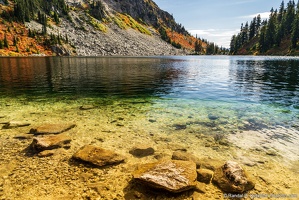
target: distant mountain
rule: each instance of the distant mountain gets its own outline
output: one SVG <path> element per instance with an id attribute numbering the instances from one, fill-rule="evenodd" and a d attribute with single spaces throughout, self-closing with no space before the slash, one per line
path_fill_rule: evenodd
<path id="1" fill-rule="evenodd" d="M 154 55 L 209 54 L 215 54 L 224 52 L 225 50 L 212 43 L 194 37 L 189 34 L 181 24 L 176 23 L 174 17 L 167 12 L 162 10 L 151 0 L 0 0 L 0 55 L 74 55 L 89 56 L 112 55 Z"/>
<path id="2" fill-rule="evenodd" d="M 246 22 L 244 26 L 242 23 L 240 31 L 237 35 L 232 36 L 230 47 L 230 53 L 234 55 L 299 55 L 299 1 L 296 5 L 293 0 L 291 0 L 285 5 L 283 0 L 279 9 L 271 9 L 269 19 L 263 20 L 262 22 L 260 15 L 254 17 L 250 23 Z"/>

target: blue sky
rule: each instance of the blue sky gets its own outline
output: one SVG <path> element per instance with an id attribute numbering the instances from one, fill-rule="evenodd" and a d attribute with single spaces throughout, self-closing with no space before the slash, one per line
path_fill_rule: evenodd
<path id="1" fill-rule="evenodd" d="M 250 22 L 253 18 L 259 14 L 263 17 L 268 17 L 271 8 L 278 9 L 282 1 L 283 0 L 153 0 L 161 9 L 166 11 L 173 15 L 177 23 L 180 23 L 193 35 L 197 34 L 201 38 L 208 39 L 208 41 L 213 42 L 220 46 L 229 47 L 230 40 L 232 35 L 238 33 L 242 23 Z M 285 0 L 285 6 L 289 0 Z"/>

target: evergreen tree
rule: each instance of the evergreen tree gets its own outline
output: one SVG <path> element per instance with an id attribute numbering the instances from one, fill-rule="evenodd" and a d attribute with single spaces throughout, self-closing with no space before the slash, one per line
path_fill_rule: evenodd
<path id="1" fill-rule="evenodd" d="M 267 46 L 268 46 L 266 42 L 266 26 L 264 25 L 261 29 L 259 37 L 259 50 L 262 54 L 263 53 L 267 51 Z M 265 24 L 267 23 L 265 20 Z"/>
<path id="2" fill-rule="evenodd" d="M 292 25 L 291 40 L 291 48 L 295 49 L 297 48 L 297 44 L 299 37 L 299 0 L 296 7 L 296 11 L 295 20 L 294 20 Z"/>
<path id="3" fill-rule="evenodd" d="M 287 5 L 287 9 L 283 22 L 285 25 L 285 32 L 284 34 L 286 35 L 291 33 L 292 27 L 293 22 L 295 18 L 295 5 L 294 1 L 290 0 L 288 4 Z"/>
<path id="4" fill-rule="evenodd" d="M 299 19 L 297 16 L 293 24 L 293 27 L 291 37 L 291 44 L 293 45 L 290 47 L 294 49 L 297 48 L 297 43 L 299 36 Z"/>
<path id="5" fill-rule="evenodd" d="M 248 32 L 249 34 L 248 22 L 246 22 L 246 23 L 242 30 L 241 35 L 242 41 L 242 45 L 248 42 Z"/>
<path id="6" fill-rule="evenodd" d="M 258 18 L 254 17 L 250 24 L 249 29 L 249 40 L 251 40 L 256 34 L 256 23 L 257 19 Z"/>
<path id="7" fill-rule="evenodd" d="M 161 38 L 162 39 L 167 42 L 170 43 L 171 43 L 170 38 L 169 38 L 165 29 L 166 28 L 161 27 L 160 26 L 159 31 Z"/>
<path id="8" fill-rule="evenodd" d="M 54 13 L 53 17 L 56 24 L 59 24 L 60 20 L 58 15 L 57 12 L 54 12 Z"/>
<path id="9" fill-rule="evenodd" d="M 195 43 L 195 53 L 198 54 L 201 52 L 201 44 L 200 40 L 196 40 Z"/>
<path id="10" fill-rule="evenodd" d="M 284 23 L 280 23 L 279 25 L 278 23 L 277 31 L 275 37 L 275 44 L 278 46 L 280 46 L 280 44 L 284 35 L 284 30 L 285 28 Z"/>
<path id="11" fill-rule="evenodd" d="M 265 37 L 264 35 L 265 43 L 265 48 L 266 50 L 274 46 L 275 42 L 275 38 L 276 26 L 277 12 L 274 12 L 273 7 L 271 10 L 271 13 L 269 17 L 269 21 L 266 28 Z"/>
<path id="12" fill-rule="evenodd" d="M 4 44 L 3 40 L 0 40 L 0 49 L 3 49 L 4 48 Z"/>
<path id="13" fill-rule="evenodd" d="M 256 20 L 256 24 L 255 31 L 256 31 L 255 35 L 258 35 L 261 25 L 261 16 L 259 13 Z"/>
<path id="14" fill-rule="evenodd" d="M 206 55 L 211 55 L 215 54 L 215 44 L 213 43 L 209 43 L 207 44 Z"/>
<path id="15" fill-rule="evenodd" d="M 236 35 L 233 35 L 231 39 L 230 46 L 230 53 L 231 55 L 235 54 L 236 48 L 235 41 L 236 43 Z"/>
<path id="16" fill-rule="evenodd" d="M 3 45 L 5 48 L 8 48 L 9 46 L 7 38 L 7 37 L 6 33 L 4 36 Z"/>
<path id="17" fill-rule="evenodd" d="M 41 16 L 43 16 L 42 19 L 43 19 L 42 26 L 43 24 L 42 29 L 42 34 L 45 35 L 47 34 L 47 18 L 45 14 Z"/>
<path id="18" fill-rule="evenodd" d="M 284 2 L 283 0 L 280 6 L 277 18 L 278 23 L 282 23 L 283 21 L 285 10 L 284 6 Z"/>
<path id="19" fill-rule="evenodd" d="M 16 35 L 13 39 L 13 45 L 16 46 L 17 46 L 17 39 Z"/>

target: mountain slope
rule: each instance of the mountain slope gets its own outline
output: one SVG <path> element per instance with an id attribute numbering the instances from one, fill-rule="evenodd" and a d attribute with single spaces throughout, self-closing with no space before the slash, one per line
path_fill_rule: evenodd
<path id="1" fill-rule="evenodd" d="M 0 22 L 3 27 L 4 32 L 12 28 L 11 22 L 17 23 L 21 26 L 26 24 L 26 30 L 21 33 L 14 32 L 19 41 L 26 37 L 34 40 L 37 46 L 39 46 L 39 51 L 31 52 L 24 46 L 31 46 L 29 44 L 18 43 L 16 46 L 11 37 L 9 48 L 1 47 L 2 55 L 27 55 L 34 54 L 51 55 L 51 52 L 57 55 L 79 55 L 88 56 L 111 55 L 165 55 L 188 54 L 193 52 L 196 39 L 187 32 L 182 25 L 176 23 L 172 15 L 162 10 L 151 0 L 62 0 L 51 0 L 47 1 L 37 0 L 15 0 L 4 3 L 0 0 L 1 20 Z M 4 33 L 0 37 L 4 42 Z M 206 49 L 200 48 L 203 54 Z M 173 39 L 172 35 L 180 36 Z"/>

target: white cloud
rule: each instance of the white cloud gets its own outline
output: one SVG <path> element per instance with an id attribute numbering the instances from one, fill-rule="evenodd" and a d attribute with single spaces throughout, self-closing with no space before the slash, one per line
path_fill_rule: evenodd
<path id="1" fill-rule="evenodd" d="M 264 12 L 262 13 L 258 13 L 250 15 L 243 16 L 237 17 L 239 18 L 248 19 L 252 19 L 260 14 L 262 19 L 266 19 L 269 18 L 269 17 L 271 13 L 269 12 Z"/>
<path id="2" fill-rule="evenodd" d="M 229 4 L 234 5 L 244 4 L 248 3 L 255 2 L 258 0 L 238 0 L 240 1 L 235 1 Z"/>
<path id="3" fill-rule="evenodd" d="M 197 36 L 201 38 L 206 39 L 210 42 L 213 42 L 219 46 L 222 46 L 228 48 L 230 44 L 231 37 L 239 32 L 239 29 L 234 30 L 228 29 L 206 29 L 200 30 L 202 29 L 199 29 L 195 30 L 188 30 L 191 34 L 195 36 L 197 33 Z"/>

